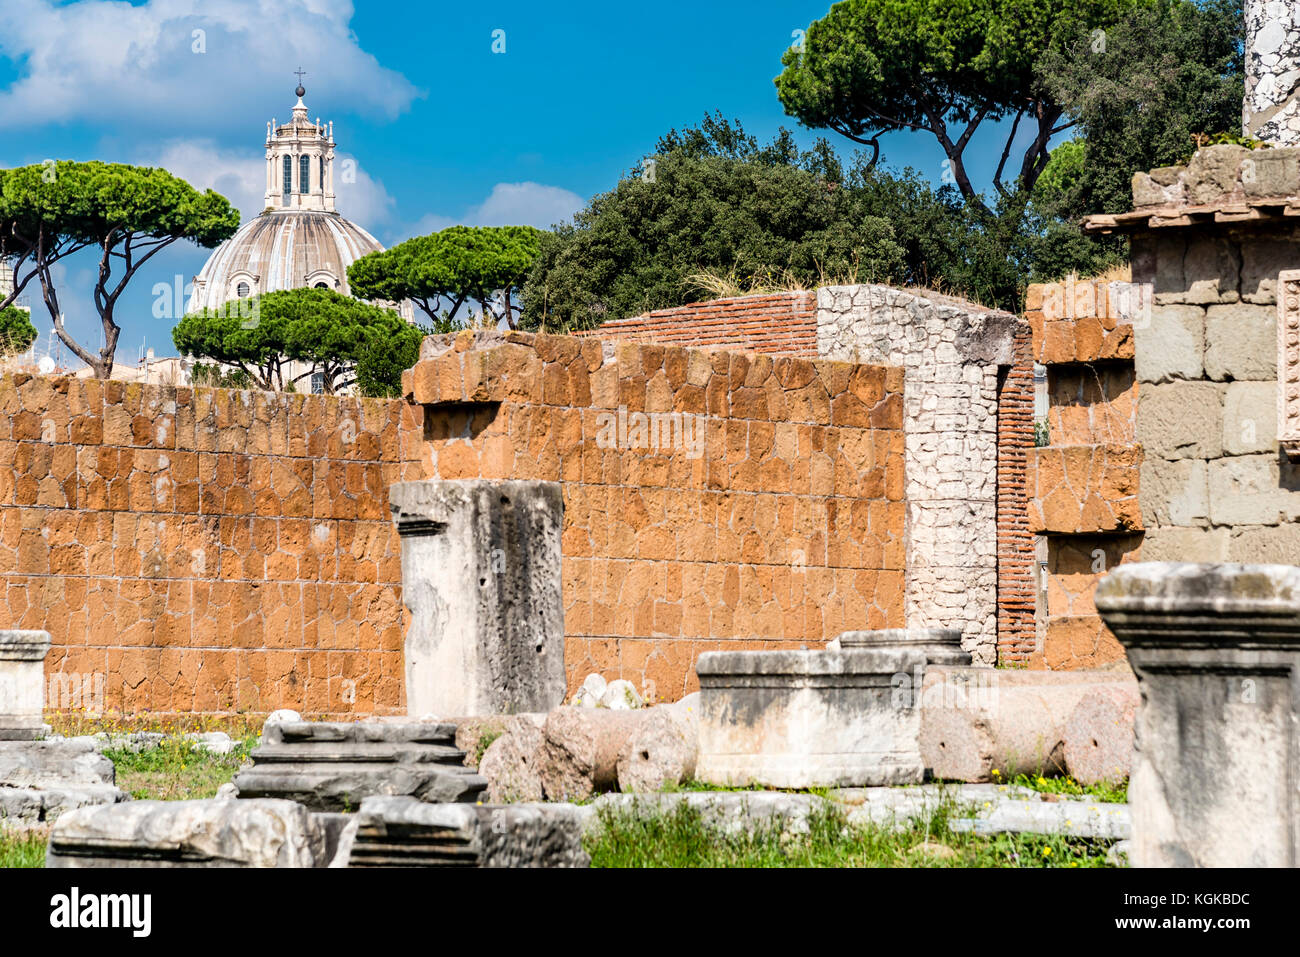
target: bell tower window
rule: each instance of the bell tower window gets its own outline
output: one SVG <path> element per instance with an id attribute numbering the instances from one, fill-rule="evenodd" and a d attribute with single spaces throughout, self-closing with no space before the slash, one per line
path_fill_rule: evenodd
<path id="1" fill-rule="evenodd" d="M 306 155 L 302 155 L 299 159 L 299 192 L 306 195 L 310 190 L 310 157 Z"/>

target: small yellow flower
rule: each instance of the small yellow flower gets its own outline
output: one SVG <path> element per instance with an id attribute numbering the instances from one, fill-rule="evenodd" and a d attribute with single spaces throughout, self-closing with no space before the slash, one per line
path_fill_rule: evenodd
<path id="1" fill-rule="evenodd" d="M 1052 852 L 1052 847 L 1044 847 L 1042 851 L 1043 856 L 1046 857 L 1051 856 Z"/>
<path id="2" fill-rule="evenodd" d="M 998 769 L 993 769 L 991 772 L 991 776 L 995 777 L 999 777 L 1002 775 Z"/>

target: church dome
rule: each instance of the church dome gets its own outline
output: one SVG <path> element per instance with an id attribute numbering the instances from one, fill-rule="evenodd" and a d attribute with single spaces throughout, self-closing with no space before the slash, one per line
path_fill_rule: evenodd
<path id="1" fill-rule="evenodd" d="M 218 307 L 224 302 L 272 291 L 321 286 L 350 296 L 347 267 L 359 257 L 384 248 L 372 235 L 335 212 L 296 210 L 269 210 L 241 226 L 236 234 L 216 249 L 196 278 L 189 311 Z"/>
<path id="2" fill-rule="evenodd" d="M 302 98 L 306 90 L 299 84 L 291 120 L 279 125 L 274 119 L 267 124 L 265 146 L 266 172 L 265 208 L 261 215 L 241 226 L 235 235 L 218 247 L 195 278 L 188 312 L 219 307 L 224 303 L 268 292 L 318 286 L 351 295 L 346 272 L 350 264 L 363 255 L 383 250 L 383 246 L 363 228 L 344 218 L 335 208 L 335 145 L 332 122 L 311 121 Z M 410 303 L 396 304 L 404 318 L 411 319 Z"/>

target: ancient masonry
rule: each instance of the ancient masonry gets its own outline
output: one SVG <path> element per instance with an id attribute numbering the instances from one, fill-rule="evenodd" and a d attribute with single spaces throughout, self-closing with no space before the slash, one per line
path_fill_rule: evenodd
<path id="1" fill-rule="evenodd" d="M 465 333 L 428 339 L 404 389 L 423 410 L 424 448 L 421 467 L 430 479 L 520 479 L 562 483 L 564 511 L 562 546 L 565 653 L 571 691 L 589 673 L 623 676 L 656 697 L 673 700 L 694 689 L 694 663 L 704 651 L 821 646 L 846 629 L 903 626 L 905 546 L 903 371 L 882 366 L 529 334 Z"/>
<path id="2" fill-rule="evenodd" d="M 1228 145 L 1202 148 L 1187 165 L 1134 176 L 1134 212 L 1091 219 L 1088 227 L 1101 232 L 1122 231 L 1132 234 L 1134 283 L 1149 284 L 1154 294 L 1148 317 L 1134 327 L 1138 395 L 1136 437 L 1143 449 L 1140 481 L 1144 560 L 1300 563 L 1300 468 L 1285 453 L 1292 421 L 1288 394 L 1296 386 L 1278 380 L 1293 374 L 1300 350 L 1292 324 L 1298 306 L 1283 293 L 1292 270 L 1300 269 L 1300 233 L 1293 218 L 1300 210 L 1300 150 L 1295 148 L 1249 149 Z"/>
<path id="3" fill-rule="evenodd" d="M 701 336 L 702 345 L 748 349 L 760 341 L 785 352 L 902 367 L 906 386 L 904 428 L 908 513 L 906 626 L 912 627 L 958 626 L 964 630 L 964 644 L 980 663 L 992 664 L 997 658 L 1028 661 L 1034 649 L 1033 541 L 1026 520 L 1025 460 L 1032 445 L 1032 374 L 1028 327 L 1014 316 L 925 291 L 862 285 L 818 289 L 815 311 L 808 309 L 809 292 L 752 298 L 766 307 L 766 331 L 745 311 L 746 320 L 729 336 L 722 331 L 748 300 L 728 300 L 657 312 L 605 325 L 590 335 L 668 342 Z M 783 330 L 784 337 L 775 343 L 773 329 Z"/>
<path id="4" fill-rule="evenodd" d="M 1129 282 L 1071 281 L 1029 287 L 1026 314 L 1033 332 L 1034 358 L 1047 368 L 1049 444 L 1034 449 L 1030 478 L 1029 520 L 1032 530 L 1046 539 L 1040 608 L 1044 637 L 1036 659 L 1051 669 L 1096 665 L 1123 658 L 1123 649 L 1102 623 L 1091 598 L 1098 581 L 1119 564 L 1137 560 L 1143 527 L 1138 501 L 1139 472 L 1143 454 L 1135 436 L 1137 386 L 1134 368 L 1134 328 L 1150 314 L 1150 292 Z"/>

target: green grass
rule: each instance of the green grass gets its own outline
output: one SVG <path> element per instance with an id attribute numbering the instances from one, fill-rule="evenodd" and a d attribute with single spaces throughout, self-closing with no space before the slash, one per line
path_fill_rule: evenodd
<path id="1" fill-rule="evenodd" d="M 706 826 L 700 811 L 682 802 L 669 811 L 646 814 L 610 807 L 599 809 L 601 828 L 585 841 L 593 867 L 708 868 L 751 867 L 1105 867 L 1109 843 L 1057 836 L 1014 834 L 980 836 L 951 830 L 948 823 L 958 806 L 949 800 L 927 821 L 914 820 L 898 830 L 882 827 L 849 825 L 842 810 L 832 805 L 812 812 L 806 833 L 797 833 L 786 821 L 756 822 L 752 830 L 730 835 Z"/>
<path id="2" fill-rule="evenodd" d="M 128 749 L 107 749 L 103 752 L 115 765 L 117 786 L 137 799 L 185 800 L 213 797 L 221 785 L 231 780 L 256 744 L 256 735 L 250 735 L 239 740 L 230 754 L 216 755 L 178 737 L 167 738 L 157 746 L 135 753 Z"/>
<path id="3" fill-rule="evenodd" d="M 1070 798 L 1078 798 L 1096 801 L 1100 803 L 1127 803 L 1128 797 L 1127 793 L 1128 783 L 1127 779 L 1119 782 L 1104 782 L 1097 784 L 1085 785 L 1068 776 L 1050 777 L 1035 775 L 1018 774 L 1008 780 L 1001 780 L 1001 776 L 994 772 L 996 782 L 1025 788 L 1047 794 L 1054 794 Z"/>
<path id="4" fill-rule="evenodd" d="M 44 831 L 9 832 L 0 829 L 0 868 L 44 868 L 47 839 L 49 835 Z"/>

